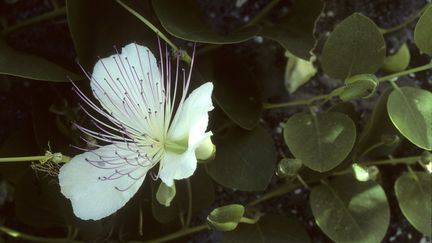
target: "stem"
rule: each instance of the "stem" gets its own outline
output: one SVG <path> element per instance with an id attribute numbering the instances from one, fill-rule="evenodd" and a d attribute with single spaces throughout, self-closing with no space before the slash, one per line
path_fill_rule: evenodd
<path id="1" fill-rule="evenodd" d="M 0 158 L 0 162 L 23 162 L 34 161 L 38 161 L 46 159 L 50 158 L 49 157 L 44 155 L 45 156 L 34 156 L 18 157 Z"/>
<path id="2" fill-rule="evenodd" d="M 166 242 L 172 240 L 194 233 L 204 230 L 208 229 L 208 228 L 207 224 L 201 224 L 203 225 L 196 226 L 191 228 L 183 229 L 179 231 L 173 233 L 159 238 L 148 241 L 144 241 L 144 243 L 157 243 Z"/>
<path id="3" fill-rule="evenodd" d="M 287 183 L 275 189 L 252 201 L 245 206 L 248 208 L 254 206 L 262 202 L 275 197 L 283 195 L 301 186 L 302 186 L 302 184 L 298 182 L 295 182 L 291 183 Z"/>
<path id="4" fill-rule="evenodd" d="M 119 4 L 125 9 L 141 21 L 161 38 L 173 49 L 177 52 L 181 51 L 180 50 L 175 44 L 170 41 L 166 35 L 162 33 L 159 29 L 148 20 L 120 0 L 115 1 Z M 191 57 L 186 53 L 185 52 L 182 56 L 182 60 L 188 63 L 188 64 L 191 63 Z"/>
<path id="5" fill-rule="evenodd" d="M 54 18 L 65 15 L 66 13 L 66 7 L 64 6 L 65 7 L 58 8 L 52 11 L 21 22 L 7 28 L 3 31 L 3 35 L 6 35 L 14 31 L 27 26 L 31 25 L 48 20 Z"/>
<path id="6" fill-rule="evenodd" d="M 324 99 L 328 98 L 330 94 L 326 94 L 324 95 L 320 95 L 312 97 L 307 99 L 290 101 L 289 102 L 279 103 L 271 104 L 273 103 L 264 103 L 263 105 L 263 109 L 274 109 L 287 107 L 294 106 L 305 105 L 309 105 L 315 101 Z"/>
<path id="7" fill-rule="evenodd" d="M 359 164 L 366 166 L 375 165 L 380 165 L 397 164 L 401 164 L 399 163 L 408 164 L 415 164 L 419 159 L 420 161 L 421 156 L 412 156 L 408 157 L 405 157 L 393 159 L 382 160 L 374 161 L 360 162 Z"/>
<path id="8" fill-rule="evenodd" d="M 188 196 L 188 210 L 185 224 L 185 228 L 188 228 L 190 224 L 192 215 L 192 191 L 191 184 L 189 179 L 186 179 L 187 190 Z"/>
<path id="9" fill-rule="evenodd" d="M 373 150 L 381 146 L 386 145 L 381 141 L 369 147 L 359 156 L 358 157 L 358 158 L 362 158 L 363 157 Z"/>
<path id="10" fill-rule="evenodd" d="M 383 34 L 387 34 L 401 29 L 405 27 L 421 16 L 425 10 L 429 7 L 430 4 L 426 4 L 421 10 L 414 15 L 408 18 L 407 20 L 400 24 L 396 26 L 390 28 L 384 29 L 385 28 L 380 28 L 380 32 Z"/>
<path id="11" fill-rule="evenodd" d="M 48 238 L 30 235 L 2 226 L 0 226 L 0 232 L 2 232 L 14 238 L 20 239 L 28 241 L 36 242 L 55 243 L 64 242 L 77 243 L 81 243 L 80 241 L 76 241 L 71 239 L 63 238 Z"/>
<path id="12" fill-rule="evenodd" d="M 249 224 L 254 224 L 258 222 L 260 218 L 260 216 L 256 216 L 258 217 L 252 218 L 242 217 L 239 222 Z"/>
<path id="13" fill-rule="evenodd" d="M 268 13 L 269 12 L 281 1 L 279 0 L 273 0 L 268 4 L 257 14 L 254 17 L 250 22 L 245 25 L 245 27 L 254 25 L 261 21 Z"/>
<path id="14" fill-rule="evenodd" d="M 257 14 L 253 17 L 251 21 L 250 21 L 241 28 L 245 28 L 257 24 L 280 2 L 280 0 L 273 0 L 268 4 Z M 208 44 L 199 49 L 196 54 L 198 55 L 196 56 L 204 54 L 208 52 L 216 49 L 222 46 L 221 44 Z"/>
<path id="15" fill-rule="evenodd" d="M 428 64 L 427 64 L 414 68 L 403 71 L 389 75 L 378 78 L 378 80 L 379 82 L 386 81 L 403 76 L 409 75 L 409 74 L 418 72 L 427 70 L 432 68 L 432 62 Z"/>

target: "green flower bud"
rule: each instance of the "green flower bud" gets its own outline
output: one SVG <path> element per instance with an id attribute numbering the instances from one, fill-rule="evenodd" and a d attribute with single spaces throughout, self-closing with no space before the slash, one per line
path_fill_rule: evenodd
<path id="1" fill-rule="evenodd" d="M 213 229 L 220 231 L 231 231 L 235 229 L 242 219 L 245 211 L 244 206 L 237 204 L 233 204 L 224 206 L 215 209 L 208 215 L 207 220 L 208 225 Z"/>
<path id="2" fill-rule="evenodd" d="M 425 165 L 426 165 L 430 163 L 432 163 L 432 153 L 428 152 L 429 151 L 425 151 L 421 154 L 420 161 L 421 163 Z"/>
<path id="3" fill-rule="evenodd" d="M 280 177 L 289 177 L 297 175 L 298 172 L 301 168 L 303 164 L 301 160 L 297 159 L 284 158 L 280 160 L 277 166 L 277 169 L 276 174 Z"/>
<path id="4" fill-rule="evenodd" d="M 156 198 L 158 202 L 166 207 L 169 207 L 176 194 L 176 188 L 174 183 L 171 187 L 168 187 L 165 183 L 161 182 L 159 186 L 158 190 L 156 194 Z"/>
<path id="5" fill-rule="evenodd" d="M 408 66 L 410 61 L 410 53 L 408 47 L 406 43 L 404 43 L 394 55 L 386 57 L 381 68 L 385 71 L 392 73 L 404 71 Z"/>
<path id="6" fill-rule="evenodd" d="M 349 78 L 345 81 L 345 85 L 339 95 L 339 98 L 344 101 L 349 101 L 354 99 L 363 98 L 367 98 L 374 94 L 375 91 L 378 84 L 378 81 L 375 75 L 371 74 L 358 74 L 360 75 L 355 75 Z"/>
<path id="7" fill-rule="evenodd" d="M 195 154 L 198 160 L 204 161 L 211 160 L 214 158 L 216 151 L 216 147 L 212 142 L 210 137 L 209 137 L 201 143 L 195 151 Z"/>

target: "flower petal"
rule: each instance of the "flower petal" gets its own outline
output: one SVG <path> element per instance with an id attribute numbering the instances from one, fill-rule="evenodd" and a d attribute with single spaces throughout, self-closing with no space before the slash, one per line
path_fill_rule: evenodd
<path id="1" fill-rule="evenodd" d="M 155 57 L 148 48 L 143 46 L 132 43 L 122 48 L 121 54 L 117 54 L 99 60 L 94 67 L 91 79 L 91 87 L 95 96 L 112 117 L 116 119 L 127 128 L 135 130 L 142 134 L 146 133 L 152 136 L 152 131 L 143 121 L 145 117 L 149 116 L 149 112 L 159 111 L 165 102 L 163 92 L 163 81 L 161 84 L 161 75 Z"/>
<path id="2" fill-rule="evenodd" d="M 61 167 L 59 175 L 59 182 L 62 194 L 71 200 L 74 213 L 78 217 L 85 220 L 91 219 L 96 220 L 103 218 L 112 214 L 125 205 L 133 195 L 137 192 L 144 180 L 146 174 L 152 166 L 137 149 L 137 147 L 129 144 L 112 144 L 75 156 L 72 160 Z"/>
<path id="3" fill-rule="evenodd" d="M 166 151 L 165 154 L 160 163 L 159 176 L 164 183 L 168 186 L 173 186 L 174 180 L 178 180 L 190 177 L 196 169 L 197 165 L 197 159 L 195 155 L 195 150 L 197 146 L 201 142 L 208 138 L 213 133 L 209 132 L 205 133 L 202 139 L 196 143 L 196 146 L 191 147 L 185 152 L 181 154 L 173 153 L 175 152 Z"/>
<path id="4" fill-rule="evenodd" d="M 213 109 L 212 101 L 211 97 L 213 89 L 213 85 L 211 82 L 207 82 L 196 89 L 189 95 L 183 104 L 176 113 L 168 133 L 168 139 L 171 141 L 183 141 L 187 138 L 189 146 L 195 146 L 197 142 L 201 142 L 208 125 L 208 112 Z"/>

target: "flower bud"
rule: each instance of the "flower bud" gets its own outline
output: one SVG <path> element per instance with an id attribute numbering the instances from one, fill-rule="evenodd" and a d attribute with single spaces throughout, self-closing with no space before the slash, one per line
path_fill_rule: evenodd
<path id="1" fill-rule="evenodd" d="M 280 160 L 277 166 L 277 169 L 276 174 L 280 177 L 289 177 L 297 175 L 298 172 L 302 166 L 302 161 L 298 159 L 296 159 L 284 158 Z"/>
<path id="2" fill-rule="evenodd" d="M 420 161 L 421 163 L 425 165 L 426 165 L 430 163 L 432 163 L 432 153 L 428 152 L 429 151 L 425 151 L 421 154 Z"/>
<path id="3" fill-rule="evenodd" d="M 213 159 L 215 155 L 216 151 L 216 147 L 212 142 L 210 137 L 208 137 L 201 143 L 195 151 L 195 154 L 198 160 L 202 160 L 204 161 Z"/>
<path id="4" fill-rule="evenodd" d="M 345 85 L 343 89 L 339 95 L 340 99 L 344 101 L 349 101 L 354 99 L 363 98 L 367 98 L 374 94 L 375 91 L 378 84 L 378 81 L 375 75 L 371 74 L 358 74 L 360 75 L 355 75 L 349 78 L 345 81 Z"/>
<path id="5" fill-rule="evenodd" d="M 231 204 L 214 209 L 207 217 L 207 222 L 211 228 L 220 231 L 231 231 L 235 229 L 240 222 L 244 214 L 245 210 L 243 206 L 239 204 Z"/>
<path id="6" fill-rule="evenodd" d="M 159 186 L 158 190 L 156 194 L 156 198 L 158 202 L 166 207 L 169 207 L 176 194 L 176 188 L 174 183 L 171 187 L 170 187 L 165 184 L 166 183 L 161 182 Z"/>

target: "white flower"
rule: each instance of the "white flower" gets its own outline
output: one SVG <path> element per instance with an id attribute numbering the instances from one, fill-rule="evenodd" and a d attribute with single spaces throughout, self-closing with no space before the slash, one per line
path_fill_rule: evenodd
<path id="1" fill-rule="evenodd" d="M 213 87 L 212 83 L 206 83 L 197 88 L 186 98 L 193 62 L 187 76 L 184 69 L 179 71 L 179 57 L 175 67 L 171 67 L 169 55 L 163 58 L 161 50 L 159 68 L 155 58 L 148 48 L 135 44 L 130 44 L 122 48 L 122 52 L 97 61 L 90 79 L 93 93 L 104 109 L 99 108 L 75 86 L 76 92 L 95 111 L 108 119 L 110 123 L 99 120 L 87 112 L 101 132 L 93 131 L 77 125 L 80 130 L 98 140 L 110 143 L 104 146 L 96 145 L 97 149 L 77 155 L 60 169 L 59 180 L 62 194 L 71 200 L 74 213 L 78 218 L 98 220 L 110 215 L 125 205 L 141 186 L 148 171 L 160 161 L 158 177 L 168 186 L 173 186 L 173 181 L 190 177 L 195 171 L 197 164 L 195 149 L 204 141 L 208 140 L 212 133 L 206 131 L 208 123 L 208 112 L 213 109 L 211 98 Z"/>

